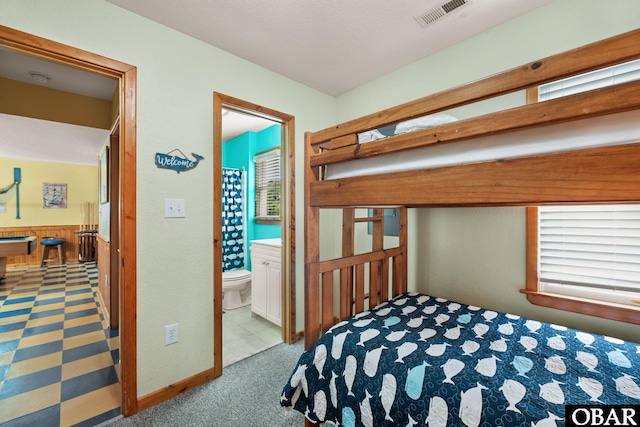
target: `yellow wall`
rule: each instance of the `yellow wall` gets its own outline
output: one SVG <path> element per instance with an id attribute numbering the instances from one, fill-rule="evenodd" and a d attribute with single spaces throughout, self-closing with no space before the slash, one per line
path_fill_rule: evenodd
<path id="1" fill-rule="evenodd" d="M 81 202 L 93 202 L 97 206 L 98 198 L 98 166 L 93 166 L 0 158 L 0 187 L 5 187 L 13 181 L 15 167 L 21 168 L 20 201 L 20 213 L 21 219 L 16 219 L 16 200 L 15 196 L 6 203 L 6 211 L 0 214 L 0 227 L 38 226 L 49 225 L 72 225 L 81 223 Z M 43 183 L 62 183 L 67 184 L 67 208 L 43 208 Z"/>
<path id="2" fill-rule="evenodd" d="M 114 119 L 114 102 L 119 100 L 114 96 L 113 102 L 39 86 L 5 78 L 0 78 L 0 91 L 3 95 L 0 99 L 0 113 L 8 114 L 77 125 L 105 129 L 110 129 Z M 39 102 L 32 102 L 35 98 Z"/>

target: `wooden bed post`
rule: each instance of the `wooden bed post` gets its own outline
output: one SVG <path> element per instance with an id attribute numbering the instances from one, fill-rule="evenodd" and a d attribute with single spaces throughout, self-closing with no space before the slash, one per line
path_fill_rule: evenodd
<path id="1" fill-rule="evenodd" d="M 396 266 L 394 261 L 394 284 L 393 282 L 395 296 L 396 295 L 406 292 L 408 288 L 408 267 L 407 263 L 408 257 L 408 230 L 407 226 L 408 218 L 408 211 L 406 207 L 401 207 L 399 210 L 399 245 L 402 251 L 402 256 L 398 266 L 399 271 L 396 271 Z"/>
<path id="2" fill-rule="evenodd" d="M 353 267 L 347 267 L 340 270 L 340 321 L 353 315 L 353 305 L 354 301 L 353 294 Z M 355 212 L 355 208 L 344 208 L 343 213 L 342 238 L 342 257 L 348 257 L 354 255 L 355 251 L 354 246 Z"/>
<path id="3" fill-rule="evenodd" d="M 382 270 L 383 261 L 370 262 L 369 299 L 369 307 L 372 308 L 381 303 L 381 289 L 386 281 L 382 275 Z M 372 252 L 384 250 L 384 209 L 373 209 L 372 212 Z"/>
<path id="4" fill-rule="evenodd" d="M 305 349 L 309 349 L 316 341 L 319 337 L 320 330 L 318 306 L 319 296 L 319 275 L 316 267 L 319 260 L 319 208 L 310 206 L 310 190 L 311 182 L 315 182 L 319 180 L 319 173 L 318 168 L 312 168 L 310 164 L 311 155 L 320 151 L 311 145 L 310 139 L 311 133 L 305 132 L 305 172 L 304 170 L 305 187 L 304 197 L 305 203 L 305 229 L 304 233 L 305 239 L 305 287 L 304 291 L 305 305 L 305 318 L 304 322 L 305 328 Z"/>

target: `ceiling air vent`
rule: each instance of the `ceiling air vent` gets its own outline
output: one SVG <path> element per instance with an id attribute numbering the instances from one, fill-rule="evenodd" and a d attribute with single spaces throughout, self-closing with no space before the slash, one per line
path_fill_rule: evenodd
<path id="1" fill-rule="evenodd" d="M 422 27 L 427 27 L 443 18 L 447 15 L 457 10 L 461 7 L 469 4 L 469 0 L 449 0 L 441 3 L 437 6 L 422 13 L 414 18 Z"/>

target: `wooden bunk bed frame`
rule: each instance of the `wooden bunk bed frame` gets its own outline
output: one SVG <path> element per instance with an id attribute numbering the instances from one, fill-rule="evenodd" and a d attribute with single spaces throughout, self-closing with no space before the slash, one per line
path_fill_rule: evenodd
<path id="1" fill-rule="evenodd" d="M 640 143 L 454 166 L 327 180 L 323 180 L 325 165 L 437 144 L 454 144 L 459 141 L 640 109 L 640 80 L 538 103 L 534 101 L 526 105 L 359 145 L 358 133 L 514 92 L 529 89 L 548 82 L 640 58 L 640 30 L 636 30 L 543 59 L 470 83 L 313 133 L 305 133 L 305 346 L 308 350 L 326 330 L 339 321 L 364 310 L 367 297 L 370 308 L 407 290 L 407 207 L 530 206 L 549 204 L 610 203 L 640 203 Z M 342 258 L 320 261 L 320 211 L 323 207 L 343 209 L 342 242 Z M 399 211 L 399 246 L 390 250 L 383 247 L 383 207 L 397 207 Z M 354 225 L 363 221 L 372 221 L 373 227 L 371 252 L 354 255 Z M 371 218 L 357 218 L 355 212 L 358 207 L 375 207 Z M 339 289 L 339 303 L 334 301 L 334 289 Z"/>

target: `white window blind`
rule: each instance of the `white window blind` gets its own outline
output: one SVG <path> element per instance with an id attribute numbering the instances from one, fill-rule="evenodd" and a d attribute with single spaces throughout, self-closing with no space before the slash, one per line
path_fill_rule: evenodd
<path id="1" fill-rule="evenodd" d="M 256 169 L 255 179 L 256 183 L 255 205 L 256 209 L 256 219 L 267 220 L 280 220 L 281 216 L 281 165 L 280 148 L 275 148 L 259 154 L 254 157 Z"/>
<path id="2" fill-rule="evenodd" d="M 539 101 L 549 100 L 586 91 L 640 79 L 640 60 L 635 60 L 630 62 L 625 63 L 583 74 L 556 81 L 543 85 L 539 86 Z"/>
<path id="3" fill-rule="evenodd" d="M 640 205 L 600 205 L 598 206 L 547 206 L 539 208 L 539 279 L 541 290 L 551 292 L 631 305 L 631 300 L 640 298 Z"/>
<path id="4" fill-rule="evenodd" d="M 631 301 L 640 299 L 640 205 L 602 205 L 598 206 L 581 206 L 539 207 L 539 267 L 539 287 L 542 291 L 628 305 L 634 305 Z M 538 100 L 543 101 L 640 79 L 640 59 L 541 85 L 538 92 Z"/>

